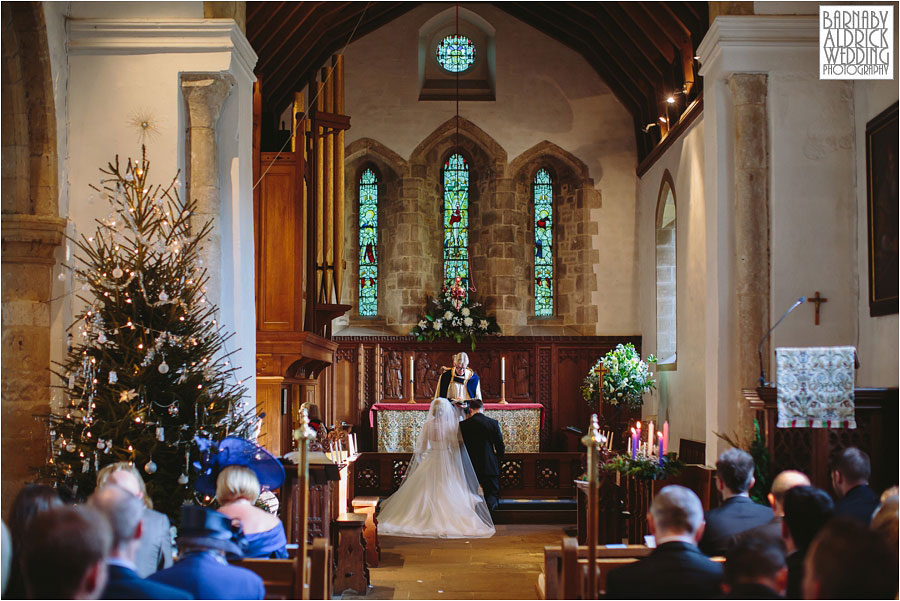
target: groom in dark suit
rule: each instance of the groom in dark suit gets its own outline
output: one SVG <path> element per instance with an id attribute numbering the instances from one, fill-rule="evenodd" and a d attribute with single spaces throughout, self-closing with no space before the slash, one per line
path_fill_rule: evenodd
<path id="1" fill-rule="evenodd" d="M 475 398 L 468 400 L 468 417 L 460 425 L 460 430 L 477 478 L 482 488 L 486 504 L 492 513 L 498 505 L 500 464 L 505 452 L 505 448 L 499 423 L 495 420 L 484 415 L 484 406 L 482 400 Z"/>

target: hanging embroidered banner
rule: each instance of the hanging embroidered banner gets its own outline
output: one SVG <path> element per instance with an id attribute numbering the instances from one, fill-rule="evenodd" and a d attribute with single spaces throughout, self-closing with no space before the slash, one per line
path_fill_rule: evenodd
<path id="1" fill-rule="evenodd" d="M 856 428 L 854 396 L 854 366 L 856 349 L 851 346 L 840 347 L 776 348 L 777 370 L 777 403 L 778 413 L 777 428 L 803 427 L 822 428 Z"/>

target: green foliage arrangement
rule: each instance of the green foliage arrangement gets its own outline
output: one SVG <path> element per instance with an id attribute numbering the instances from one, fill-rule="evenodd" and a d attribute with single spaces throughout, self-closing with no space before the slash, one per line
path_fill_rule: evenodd
<path id="1" fill-rule="evenodd" d="M 616 471 L 628 476 L 632 476 L 640 479 L 655 480 L 660 480 L 676 476 L 680 473 L 684 465 L 677 457 L 676 452 L 671 452 L 664 457 L 661 466 L 659 459 L 639 455 L 635 460 L 627 455 L 617 455 L 602 465 L 602 469 L 609 471 Z"/>
<path id="2" fill-rule="evenodd" d="M 439 338 L 452 338 L 457 342 L 470 341 L 472 350 L 475 349 L 476 342 L 479 338 L 490 335 L 499 335 L 501 331 L 494 316 L 488 315 L 481 303 L 475 302 L 458 279 L 453 285 L 443 287 L 438 298 L 427 298 L 425 312 L 415 327 L 409 333 L 418 341 L 432 341 Z M 470 287 L 468 292 L 475 292 Z"/>
<path id="3" fill-rule="evenodd" d="M 581 394 L 591 409 L 596 410 L 602 402 L 615 406 L 622 405 L 632 408 L 639 408 L 643 402 L 643 393 L 655 388 L 655 381 L 651 378 L 648 363 L 656 363 L 657 359 L 651 354 L 646 361 L 641 360 L 632 343 L 628 343 L 624 345 L 620 344 L 614 349 L 610 351 L 591 368 L 581 387 Z M 600 366 L 603 366 L 603 383 L 600 382 Z"/>
<path id="4" fill-rule="evenodd" d="M 93 233 L 78 240 L 72 276 L 84 306 L 73 328 L 68 355 L 55 372 L 66 400 L 49 418 L 50 460 L 38 472 L 78 500 L 92 492 L 98 470 L 108 463 L 130 460 L 141 472 L 155 507 L 178 523 L 180 506 L 187 500 L 200 500 L 192 487 L 197 475 L 190 465 L 199 457 L 196 435 L 218 441 L 227 435 L 250 437 L 256 423 L 255 408 L 244 398 L 247 388 L 236 377 L 226 344 L 229 336 L 216 319 L 217 308 L 206 299 L 206 269 L 200 265 L 199 250 L 211 231 L 211 222 L 197 222 L 194 203 L 179 199 L 177 178 L 166 186 L 153 186 L 149 179 L 149 161 L 144 157 L 121 167 L 117 158 L 103 173 L 98 193 L 109 202 L 110 212 Z"/>

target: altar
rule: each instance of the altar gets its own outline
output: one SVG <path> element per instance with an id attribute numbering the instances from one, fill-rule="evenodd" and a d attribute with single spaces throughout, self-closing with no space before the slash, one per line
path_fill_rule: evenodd
<path id="1" fill-rule="evenodd" d="M 430 403 L 375 403 L 370 410 L 370 426 L 376 429 L 377 452 L 390 453 L 413 452 L 417 437 L 426 419 Z M 485 403 L 485 414 L 499 422 L 507 453 L 536 453 L 540 451 L 540 437 L 543 415 L 543 406 L 538 403 Z"/>

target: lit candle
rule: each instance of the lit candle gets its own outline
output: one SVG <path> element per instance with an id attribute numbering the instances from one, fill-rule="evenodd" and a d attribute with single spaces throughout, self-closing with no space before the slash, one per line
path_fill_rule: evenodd
<path id="1" fill-rule="evenodd" d="M 640 421 L 637 421 L 636 424 L 637 444 L 638 454 L 640 451 L 640 446 L 642 438 L 641 434 L 642 426 Z"/>
<path id="2" fill-rule="evenodd" d="M 414 383 L 414 358 L 411 356 L 409 360 L 409 379 L 410 383 Z"/>
<path id="3" fill-rule="evenodd" d="M 505 357 L 501 357 L 501 382 L 505 382 Z"/>
<path id="4" fill-rule="evenodd" d="M 647 439 L 648 456 L 653 456 L 653 448 L 655 443 L 654 430 L 654 426 L 651 420 L 649 423 Z"/>
<path id="5" fill-rule="evenodd" d="M 667 419 L 663 426 L 663 455 L 667 452 L 669 448 L 669 425 Z"/>
<path id="6" fill-rule="evenodd" d="M 632 432 L 631 441 L 631 449 L 632 459 L 636 458 L 637 450 L 637 436 L 635 428 L 631 428 L 631 434 Z"/>
<path id="7" fill-rule="evenodd" d="M 657 433 L 659 440 L 659 465 L 662 466 L 664 462 L 664 445 L 663 432 L 659 432 Z"/>

